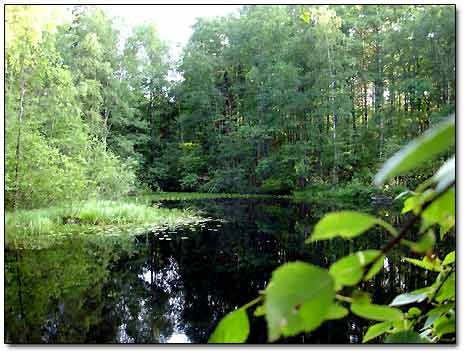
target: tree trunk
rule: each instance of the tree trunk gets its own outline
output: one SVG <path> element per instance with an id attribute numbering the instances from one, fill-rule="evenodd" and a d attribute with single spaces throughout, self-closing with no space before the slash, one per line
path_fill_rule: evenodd
<path id="1" fill-rule="evenodd" d="M 354 138 L 356 134 L 356 119 L 355 100 L 354 82 L 352 79 L 350 82 L 350 90 L 351 106 L 352 126 L 352 143 L 354 147 Z"/>
<path id="2" fill-rule="evenodd" d="M 329 42 L 327 32 L 326 33 L 327 54 L 328 60 L 329 68 L 331 79 L 330 85 L 331 89 L 330 102 L 332 108 L 333 126 L 333 135 L 332 133 L 333 141 L 333 148 L 334 156 L 332 172 L 332 179 L 334 184 L 337 183 L 337 162 L 338 155 L 336 141 L 337 143 L 337 134 L 336 130 L 337 126 L 337 115 L 335 107 L 335 95 L 336 91 L 335 72 L 331 54 Z M 329 117 L 327 117 L 327 121 L 329 122 Z"/>
<path id="3" fill-rule="evenodd" d="M 104 110 L 103 123 L 104 129 L 103 134 L 104 132 L 103 139 L 103 143 L 105 151 L 107 150 L 107 141 L 109 133 L 108 126 L 108 122 L 109 114 L 110 114 L 108 109 L 106 109 Z"/>
<path id="4" fill-rule="evenodd" d="M 323 138 L 322 140 L 323 132 L 323 122 L 322 115 L 319 119 L 318 128 L 319 132 L 318 139 L 318 157 L 319 169 L 320 177 L 323 178 L 323 167 L 322 156 Z"/>
<path id="5" fill-rule="evenodd" d="M 377 71 L 377 75 L 376 79 L 374 83 L 375 97 L 374 110 L 375 118 L 378 124 L 379 128 L 380 139 L 379 144 L 379 158 L 382 158 L 383 153 L 384 135 L 384 129 L 383 106 L 383 96 L 384 92 L 383 83 L 383 71 L 382 52 L 382 48 L 379 36 L 380 30 L 379 28 L 376 28 L 376 55 Z"/>
<path id="6" fill-rule="evenodd" d="M 24 77 L 21 81 L 20 92 L 20 103 L 18 117 L 18 131 L 16 144 L 15 163 L 15 185 L 14 187 L 15 191 L 14 198 L 13 207 L 16 211 L 18 205 L 19 197 L 19 169 L 20 157 L 21 157 L 20 153 L 21 145 L 21 130 L 24 113 L 24 108 L 25 86 L 25 81 Z"/>
<path id="7" fill-rule="evenodd" d="M 367 99 L 367 84 L 368 83 L 364 82 L 363 87 L 363 123 L 365 128 L 367 128 L 368 124 L 368 118 Z"/>

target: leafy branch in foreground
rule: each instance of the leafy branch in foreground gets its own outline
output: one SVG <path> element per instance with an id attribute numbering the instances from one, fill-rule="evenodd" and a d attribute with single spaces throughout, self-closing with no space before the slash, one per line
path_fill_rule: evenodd
<path id="1" fill-rule="evenodd" d="M 423 343 L 455 340 L 455 251 L 448 253 L 442 260 L 432 253 L 436 241 L 435 230 L 439 228 L 439 235 L 442 240 L 455 224 L 455 161 L 453 156 L 437 172 L 431 179 L 425 181 L 414 191 L 400 195 L 410 195 L 405 201 L 402 213 L 414 212 L 399 231 L 390 224 L 371 215 L 350 211 L 337 212 L 328 214 L 317 223 L 308 242 L 331 239 L 338 236 L 349 239 L 359 236 L 374 226 L 379 225 L 388 231 L 393 237 L 383 248 L 360 251 L 341 258 L 330 266 L 328 270 L 303 262 L 286 263 L 275 270 L 268 285 L 260 297 L 230 313 L 219 324 L 208 342 L 224 343 L 229 342 L 236 343 L 245 342 L 249 334 L 249 324 L 247 310 L 261 302 L 254 310 L 255 317 L 264 316 L 267 323 L 268 339 L 271 343 L 283 336 L 291 336 L 314 330 L 327 320 L 344 318 L 349 312 L 366 319 L 379 322 L 370 326 L 364 336 L 364 343 L 386 334 L 384 343 Z M 368 293 L 358 289 L 359 284 L 374 277 L 383 267 L 384 258 L 391 250 L 400 245 L 404 245 L 414 253 L 423 255 L 422 260 L 405 257 L 402 261 L 439 274 L 433 284 L 395 297 L 388 306 L 373 303 Z M 454 145 L 455 116 L 424 134 L 388 160 L 375 178 L 377 185 L 382 185 L 393 177 L 422 165 Z M 416 243 L 405 238 L 415 229 L 418 222 L 420 239 Z"/>

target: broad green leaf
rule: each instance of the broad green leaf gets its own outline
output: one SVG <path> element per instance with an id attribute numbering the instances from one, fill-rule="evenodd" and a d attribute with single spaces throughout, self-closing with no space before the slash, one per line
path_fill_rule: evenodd
<path id="1" fill-rule="evenodd" d="M 232 312 L 231 312 L 224 317 L 217 326 L 208 341 L 208 343 L 244 343 L 248 337 L 249 331 L 249 322 L 246 310 L 242 308 L 240 308 Z"/>
<path id="2" fill-rule="evenodd" d="M 420 330 L 424 330 L 432 326 L 434 323 L 440 316 L 441 315 L 430 315 L 426 320 L 422 329 Z"/>
<path id="3" fill-rule="evenodd" d="M 396 234 L 395 229 L 387 223 L 377 218 L 370 215 L 361 213 L 354 211 L 342 211 L 338 212 L 330 213 L 325 216 L 316 224 L 311 237 L 305 242 L 312 242 L 318 240 L 324 240 L 331 239 L 337 236 L 340 236 L 347 239 L 355 237 L 361 234 L 377 224 L 383 226 L 390 232 Z"/>
<path id="4" fill-rule="evenodd" d="M 254 312 L 253 315 L 259 317 L 257 316 L 261 316 L 265 315 L 265 312 L 264 305 L 261 305 L 257 307 Z"/>
<path id="5" fill-rule="evenodd" d="M 416 195 L 416 193 L 410 190 L 407 190 L 402 192 L 394 198 L 394 201 L 398 200 L 409 194 Z"/>
<path id="6" fill-rule="evenodd" d="M 352 303 L 351 307 L 351 311 L 355 314 L 361 317 L 368 319 L 380 321 L 391 321 L 403 319 L 403 314 L 401 310 L 382 305 L 369 304 L 361 303 L 363 304 L 356 303 Z"/>
<path id="7" fill-rule="evenodd" d="M 444 304 L 437 307 L 436 307 L 428 312 L 427 311 L 427 315 L 431 316 L 434 315 L 438 315 L 440 316 L 447 313 L 451 311 L 455 308 L 455 303 L 447 303 L 449 304 Z"/>
<path id="8" fill-rule="evenodd" d="M 454 306 L 455 308 L 455 303 L 451 303 L 442 305 L 439 306 L 434 308 L 426 313 L 428 317 L 424 324 L 424 325 L 421 330 L 424 330 L 431 327 L 440 317 L 446 314 L 455 312 L 453 310 Z"/>
<path id="9" fill-rule="evenodd" d="M 414 290 L 408 293 L 413 294 L 420 294 L 425 293 L 429 295 L 429 296 L 434 293 L 434 288 L 431 286 L 427 286 L 429 287 L 426 287 Z"/>
<path id="10" fill-rule="evenodd" d="M 422 253 L 426 253 L 430 251 L 433 247 L 435 245 L 436 239 L 435 235 L 432 230 L 430 230 L 425 234 L 424 234 L 419 242 L 414 242 L 406 240 L 402 240 L 402 243 L 408 246 L 413 252 Z"/>
<path id="11" fill-rule="evenodd" d="M 425 230 L 431 226 L 438 223 L 441 226 L 450 229 L 454 226 L 455 218 L 455 192 L 454 188 L 449 190 L 438 198 L 422 213 L 422 217 L 421 232 Z"/>
<path id="12" fill-rule="evenodd" d="M 276 341 L 282 334 L 285 336 L 292 336 L 304 331 L 308 332 L 315 329 L 324 321 L 335 296 L 334 286 L 334 282 L 328 271 L 316 266 L 301 262 L 293 262 L 282 265 L 273 272 L 271 280 L 266 289 L 265 307 L 269 341 Z"/>
<path id="13" fill-rule="evenodd" d="M 410 292 L 412 293 L 407 293 L 401 294 L 395 297 L 391 303 L 390 302 L 389 306 L 400 306 L 422 301 L 426 299 L 428 296 L 428 294 L 424 292 L 420 293 L 416 293 Z"/>
<path id="14" fill-rule="evenodd" d="M 410 198 L 405 199 L 403 208 L 401 212 L 403 214 L 412 211 L 417 214 L 419 210 L 422 203 L 421 198 L 421 194 L 420 194 L 409 197 Z"/>
<path id="15" fill-rule="evenodd" d="M 432 189 L 426 189 L 425 191 L 421 193 L 417 193 L 417 194 L 405 200 L 404 205 L 404 206 L 401 213 L 403 214 L 412 211 L 415 215 L 419 214 L 423 204 L 435 196 L 436 192 Z"/>
<path id="16" fill-rule="evenodd" d="M 435 157 L 455 144 L 455 124 L 454 115 L 446 121 L 435 127 L 430 129 L 420 136 L 412 141 L 405 147 L 398 152 L 385 163 L 375 177 L 374 182 L 380 186 L 393 177 L 402 174 L 419 166 L 426 161 L 435 158 Z"/>
<path id="17" fill-rule="evenodd" d="M 444 265 L 448 265 L 455 262 L 455 251 L 451 251 L 453 252 L 448 253 L 442 263 Z"/>
<path id="18" fill-rule="evenodd" d="M 413 307 L 409 309 L 406 315 L 407 318 L 414 318 L 420 316 L 422 312 L 419 308 L 415 307 Z"/>
<path id="19" fill-rule="evenodd" d="M 439 272 L 443 269 L 441 267 L 441 262 L 438 258 L 432 259 L 427 256 L 426 256 L 421 260 L 411 258 L 403 257 L 403 260 L 422 268 L 428 270 Z"/>
<path id="20" fill-rule="evenodd" d="M 443 240 L 447 233 L 454 227 L 455 227 L 455 217 L 453 216 L 454 217 L 450 217 L 446 220 L 441 223 L 440 228 L 440 239 Z"/>
<path id="21" fill-rule="evenodd" d="M 352 303 L 359 304 L 369 304 L 371 303 L 371 299 L 369 295 L 369 294 L 364 291 L 358 289 L 354 291 L 352 295 Z"/>
<path id="22" fill-rule="evenodd" d="M 437 183 L 436 190 L 436 191 L 440 192 L 441 191 L 447 187 L 455 181 L 455 156 L 454 156 L 450 159 L 444 164 L 442 166 L 433 177 L 433 180 Z"/>
<path id="23" fill-rule="evenodd" d="M 392 322 L 388 321 L 383 322 L 379 323 L 370 326 L 363 338 L 363 343 L 364 343 L 373 339 L 389 331 L 392 327 Z"/>
<path id="24" fill-rule="evenodd" d="M 337 287 L 346 286 L 353 286 L 357 284 L 362 279 L 364 272 L 364 267 L 371 262 L 380 254 L 380 250 L 368 250 L 364 251 L 360 251 L 356 253 L 346 257 L 344 257 L 336 262 L 330 266 L 329 272 L 335 280 L 336 285 Z"/>
<path id="25" fill-rule="evenodd" d="M 392 333 L 395 333 L 404 330 L 409 330 L 412 325 L 412 321 L 408 321 L 407 318 L 407 314 L 404 315 L 406 319 L 404 319 L 392 321 L 393 327 Z"/>
<path id="26" fill-rule="evenodd" d="M 450 318 L 442 317 L 436 321 L 435 321 L 434 325 L 435 333 L 440 337 L 445 334 L 454 333 L 455 333 L 455 327 L 456 321 L 454 315 Z"/>
<path id="27" fill-rule="evenodd" d="M 450 274 L 450 275 L 443 284 L 438 292 L 436 297 L 434 298 L 440 303 L 446 300 L 455 300 L 455 272 L 454 272 Z"/>
<path id="28" fill-rule="evenodd" d="M 390 335 L 385 338 L 384 343 L 404 344 L 407 343 L 423 343 L 427 342 L 416 332 L 411 330 L 406 330 L 408 331 L 401 331 L 397 333 L 393 334 Z"/>
<path id="29" fill-rule="evenodd" d="M 326 316 L 326 319 L 329 320 L 340 319 L 348 315 L 349 311 L 345 308 L 338 304 L 332 304 L 330 307 Z"/>
<path id="30" fill-rule="evenodd" d="M 383 255 L 377 259 L 375 263 L 373 263 L 371 267 L 367 273 L 364 279 L 364 281 L 368 281 L 369 280 L 373 277 L 383 268 L 384 264 L 385 256 Z"/>

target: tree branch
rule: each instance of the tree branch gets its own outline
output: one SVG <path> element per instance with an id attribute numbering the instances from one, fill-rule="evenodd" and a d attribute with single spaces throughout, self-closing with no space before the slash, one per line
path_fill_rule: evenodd
<path id="1" fill-rule="evenodd" d="M 419 213 L 410 218 L 402 228 L 398 235 L 392 239 L 386 244 L 378 255 L 374 260 L 364 267 L 364 272 L 362 280 L 364 280 L 370 269 L 381 257 L 387 253 L 394 247 L 400 243 L 405 237 L 414 224 L 420 220 L 423 212 L 438 198 L 444 194 L 450 189 L 456 185 L 454 181 L 441 191 L 436 193 L 433 197 L 428 200 L 423 204 Z"/>

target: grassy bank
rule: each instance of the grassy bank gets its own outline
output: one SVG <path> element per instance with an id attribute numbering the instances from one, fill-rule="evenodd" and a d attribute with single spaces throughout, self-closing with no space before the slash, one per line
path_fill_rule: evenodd
<path id="1" fill-rule="evenodd" d="M 288 196 L 253 194 L 199 193 L 165 192 L 141 194 L 137 196 L 130 196 L 117 201 L 93 200 L 40 209 L 14 211 L 5 213 L 6 245 L 13 243 L 17 246 L 40 242 L 40 248 L 46 242 L 51 244 L 57 237 L 71 234 L 94 233 L 132 233 L 169 228 L 185 225 L 192 225 L 208 220 L 193 210 L 185 209 L 158 208 L 155 203 L 165 201 L 180 201 L 214 199 L 258 199 L 277 198 L 300 202 L 358 208 L 372 204 L 376 197 L 387 195 L 391 200 L 401 189 L 382 192 L 376 188 L 352 183 L 343 186 L 335 187 L 323 185 L 314 186 L 302 192 L 296 192 Z"/>
<path id="2" fill-rule="evenodd" d="M 43 209 L 21 210 L 13 212 L 5 213 L 6 243 L 23 242 L 30 240 L 36 240 L 40 237 L 51 237 L 58 234 L 78 232 L 110 226 L 124 228 L 128 226 L 140 226 L 153 229 L 160 228 L 173 228 L 179 225 L 195 223 L 203 219 L 192 210 L 184 209 L 174 209 L 156 208 L 141 204 L 116 201 L 93 200 Z"/>
<path id="3" fill-rule="evenodd" d="M 275 199 L 275 198 L 292 200 L 298 202 L 325 203 L 346 203 L 350 204 L 365 203 L 370 203 L 380 196 L 383 197 L 393 198 L 404 190 L 403 188 L 396 188 L 380 189 L 376 187 L 354 182 L 335 186 L 328 184 L 321 184 L 313 185 L 302 191 L 294 192 L 290 195 L 252 194 L 220 193 L 173 192 L 161 192 L 142 194 L 136 197 L 128 198 L 127 201 L 131 202 L 149 204 L 158 201 L 181 201 L 211 199 Z"/>
<path id="4" fill-rule="evenodd" d="M 285 198 L 289 199 L 293 197 L 290 195 L 281 195 L 257 194 L 248 194 L 226 193 L 208 193 L 186 192 L 158 192 L 154 193 L 141 194 L 136 197 L 132 197 L 136 203 L 146 203 L 160 201 L 182 201 L 193 200 L 216 199 L 254 199 L 279 198 Z M 130 197 L 126 200 L 130 201 Z"/>
<path id="5" fill-rule="evenodd" d="M 365 185 L 354 182 L 339 186 L 323 185 L 315 185 L 303 191 L 293 193 L 293 200 L 297 202 L 301 202 L 316 203 L 332 205 L 339 205 L 345 208 L 351 207 L 356 208 L 367 206 L 378 203 L 379 204 L 383 203 L 388 204 L 399 194 L 406 189 L 400 187 L 394 188 L 382 189 L 372 186 Z"/>

